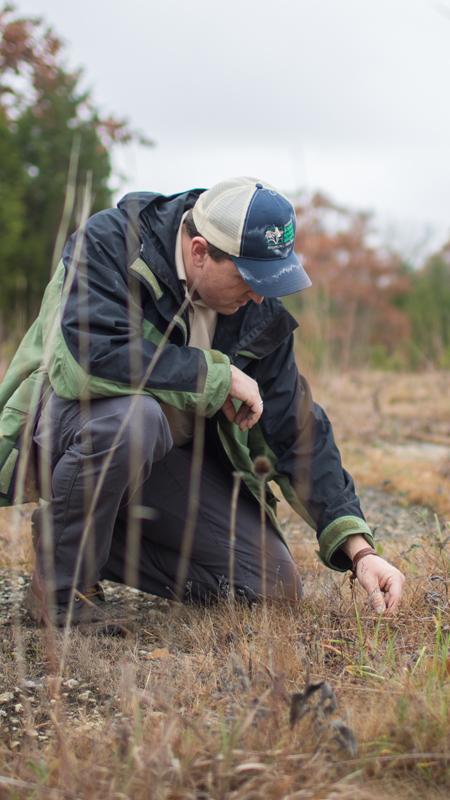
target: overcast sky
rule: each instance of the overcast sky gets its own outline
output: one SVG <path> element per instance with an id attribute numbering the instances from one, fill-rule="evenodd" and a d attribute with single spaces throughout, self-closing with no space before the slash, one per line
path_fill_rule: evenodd
<path id="1" fill-rule="evenodd" d="M 208 186 L 224 177 L 241 174 L 257 175 L 288 192 L 322 189 L 339 203 L 375 211 L 383 225 L 407 247 L 415 246 L 433 230 L 442 242 L 450 233 L 450 0 L 205 0 L 16 0 L 20 12 L 42 15 L 65 41 L 69 65 L 85 67 L 85 79 L 102 111 L 128 117 L 131 125 L 157 141 L 157 147 L 148 150 L 134 145 L 116 155 L 116 164 L 128 177 L 118 185 L 117 197 L 129 190 L 142 189 L 172 192 L 196 186 Z"/>

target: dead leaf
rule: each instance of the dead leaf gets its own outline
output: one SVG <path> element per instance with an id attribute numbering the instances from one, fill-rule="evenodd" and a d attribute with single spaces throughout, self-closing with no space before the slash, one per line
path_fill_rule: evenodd
<path id="1" fill-rule="evenodd" d="M 267 770 L 267 765 L 263 764 L 259 762 L 247 762 L 239 765 L 235 768 L 234 773 L 239 774 L 245 772 L 259 772 Z"/>
<path id="2" fill-rule="evenodd" d="M 145 659 L 148 660 L 153 660 L 164 659 L 170 657 L 171 655 L 168 648 L 157 648 L 153 650 L 146 654 Z"/>

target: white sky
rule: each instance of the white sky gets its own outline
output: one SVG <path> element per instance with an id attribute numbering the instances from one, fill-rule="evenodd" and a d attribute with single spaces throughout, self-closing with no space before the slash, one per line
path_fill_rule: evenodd
<path id="1" fill-rule="evenodd" d="M 450 0 L 250 0 L 18 0 L 20 13 L 42 15 L 65 41 L 69 65 L 85 67 L 85 80 L 101 110 L 129 118 L 130 124 L 158 142 L 154 149 L 131 146 L 116 154 L 115 164 L 128 178 L 117 182 L 117 197 L 129 190 L 141 189 L 173 192 L 196 186 L 207 186 L 229 175 L 256 174 L 287 192 L 321 189 L 340 203 L 375 211 L 387 236 L 412 251 L 428 239 L 428 247 L 450 237 Z"/>

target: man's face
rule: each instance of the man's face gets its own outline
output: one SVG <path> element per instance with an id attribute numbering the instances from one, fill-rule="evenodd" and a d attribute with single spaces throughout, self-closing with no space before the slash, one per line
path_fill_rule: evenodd
<path id="1" fill-rule="evenodd" d="M 193 281 L 190 290 L 195 290 L 205 304 L 219 313 L 226 315 L 231 315 L 250 301 L 260 304 L 263 300 L 263 296 L 256 294 L 244 281 L 232 260 L 228 259 L 217 262 L 213 260 L 205 249 L 204 253 L 194 251 L 193 258 L 196 267 L 193 271 Z"/>
<path id="2" fill-rule="evenodd" d="M 219 313 L 227 315 L 233 314 L 242 306 L 246 305 L 250 300 L 260 304 L 264 298 L 252 291 L 242 278 L 231 258 L 215 263 L 208 254 L 197 287 L 197 292 L 205 304 Z"/>

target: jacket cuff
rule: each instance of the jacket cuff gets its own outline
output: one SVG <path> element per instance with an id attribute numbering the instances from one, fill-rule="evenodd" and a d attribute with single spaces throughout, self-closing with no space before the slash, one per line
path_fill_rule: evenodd
<path id="1" fill-rule="evenodd" d="M 337 571 L 344 572 L 352 568 L 352 560 L 340 549 L 342 545 L 350 536 L 358 534 L 363 536 L 369 545 L 374 547 L 374 538 L 370 528 L 364 520 L 355 516 L 344 516 L 332 521 L 321 533 L 319 539 L 319 549 L 318 554 L 321 561 L 328 567 Z"/>

